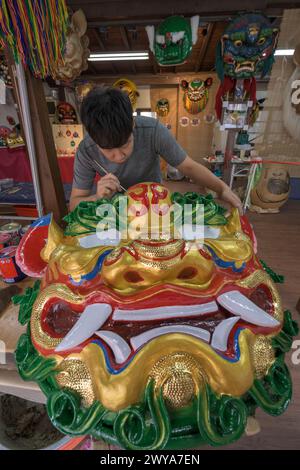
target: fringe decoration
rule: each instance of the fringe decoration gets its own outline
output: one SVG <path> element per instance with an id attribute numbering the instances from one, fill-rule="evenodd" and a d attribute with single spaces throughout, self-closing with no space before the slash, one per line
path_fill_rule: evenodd
<path id="1" fill-rule="evenodd" d="M 68 15 L 65 0 L 1 0 L 0 17 L 0 46 L 6 44 L 11 48 L 16 63 L 22 62 L 25 67 L 28 67 L 35 77 L 44 79 L 48 76 L 55 78 L 55 69 L 57 64 L 63 61 L 63 54 L 65 45 L 68 26 Z"/>

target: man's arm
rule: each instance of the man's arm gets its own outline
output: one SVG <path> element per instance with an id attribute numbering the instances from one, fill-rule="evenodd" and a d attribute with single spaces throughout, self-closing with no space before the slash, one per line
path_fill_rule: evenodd
<path id="1" fill-rule="evenodd" d="M 234 207 L 238 208 L 240 213 L 242 213 L 242 204 L 240 200 L 226 184 L 212 173 L 209 169 L 193 160 L 187 155 L 183 162 L 177 166 L 180 172 L 191 179 L 198 184 L 202 186 L 212 190 L 217 193 L 218 197 L 223 201 L 228 203 Z"/>
<path id="2" fill-rule="evenodd" d="M 96 194 L 92 195 L 90 195 L 90 191 L 89 190 L 85 190 L 72 187 L 72 189 L 70 197 L 69 208 L 71 212 L 81 201 L 95 201 L 96 199 Z"/>
<path id="3" fill-rule="evenodd" d="M 116 192 L 120 191 L 120 183 L 118 179 L 115 175 L 111 174 L 107 174 L 100 179 L 97 183 L 97 188 L 95 194 L 91 194 L 91 191 L 87 189 L 81 189 L 77 188 L 73 185 L 71 194 L 70 199 L 69 207 L 71 212 L 81 201 L 94 201 L 98 200 L 102 198 L 109 198 L 113 196 Z"/>
<path id="4" fill-rule="evenodd" d="M 233 206 L 238 208 L 240 213 L 242 213 L 242 204 L 240 200 L 223 181 L 218 178 L 209 170 L 204 166 L 196 162 L 186 155 L 186 153 L 165 126 L 158 122 L 157 124 L 156 131 L 155 142 L 156 152 L 160 155 L 171 165 L 177 168 L 186 176 L 192 179 L 201 186 L 206 187 L 216 192 L 219 198 Z"/>

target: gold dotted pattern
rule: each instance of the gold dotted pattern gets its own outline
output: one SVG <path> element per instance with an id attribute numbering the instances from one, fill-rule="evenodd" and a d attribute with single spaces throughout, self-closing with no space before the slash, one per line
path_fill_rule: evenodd
<path id="1" fill-rule="evenodd" d="M 51 298 L 55 297 L 66 301 L 75 304 L 80 304 L 84 301 L 84 297 L 75 294 L 66 286 L 62 284 L 53 284 L 41 291 L 35 302 L 33 306 L 31 318 L 31 331 L 32 339 L 40 346 L 46 349 L 52 349 L 56 347 L 62 340 L 61 338 L 54 338 L 44 331 L 41 324 L 41 319 L 43 310 L 46 304 Z"/>
<path id="2" fill-rule="evenodd" d="M 88 369 L 84 362 L 79 359 L 75 358 L 69 358 L 62 361 L 57 370 L 59 371 L 56 377 L 56 380 L 59 386 L 78 393 L 81 399 L 81 402 L 84 407 L 88 407 L 91 406 L 95 399 L 95 396 L 92 383 L 92 378 Z"/>
<path id="3" fill-rule="evenodd" d="M 162 388 L 163 397 L 170 408 L 177 409 L 188 405 L 198 390 L 200 385 L 203 384 L 203 372 L 199 364 L 194 357 L 186 353 L 176 353 L 170 355 L 164 356 L 158 360 L 150 372 L 149 377 L 154 379 L 156 390 Z"/>
<path id="4" fill-rule="evenodd" d="M 274 318 L 282 323 L 283 321 L 283 313 L 281 301 L 278 290 L 272 280 L 267 273 L 263 270 L 257 270 L 252 274 L 245 279 L 244 279 L 236 283 L 238 286 L 248 288 L 254 288 L 261 284 L 265 284 L 270 290 L 272 297 L 274 308 Z"/>
<path id="5" fill-rule="evenodd" d="M 172 259 L 158 261 L 145 258 L 140 258 L 140 263 L 144 265 L 155 269 L 164 270 L 168 270 L 178 264 L 180 260 L 180 256 L 175 257 L 177 258 L 170 258 Z"/>
<path id="6" fill-rule="evenodd" d="M 273 363 L 275 359 L 275 355 L 274 350 L 272 346 L 272 338 L 260 335 L 255 338 L 253 343 L 250 347 L 250 353 L 252 357 L 253 364 L 255 371 L 256 378 L 260 379 L 264 377 Z"/>
<path id="7" fill-rule="evenodd" d="M 176 256 L 183 250 L 184 244 L 184 240 L 175 240 L 171 242 L 169 241 L 165 243 L 161 243 L 160 245 L 148 243 L 143 243 L 143 240 L 133 241 L 133 246 L 140 256 L 144 258 L 167 258 Z"/>

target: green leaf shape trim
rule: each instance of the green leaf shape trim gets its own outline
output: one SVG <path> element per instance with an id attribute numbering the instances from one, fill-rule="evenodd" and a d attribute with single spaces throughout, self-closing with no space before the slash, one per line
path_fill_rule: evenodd
<path id="1" fill-rule="evenodd" d="M 279 334 L 275 336 L 272 340 L 272 346 L 277 350 L 282 353 L 286 353 L 291 349 L 293 341 L 294 336 L 298 335 L 299 331 L 299 327 L 297 322 L 292 319 L 292 313 L 287 309 L 284 313 L 284 317 L 283 326 Z"/>
<path id="2" fill-rule="evenodd" d="M 284 361 L 284 356 L 282 353 L 276 360 L 269 370 L 265 378 L 259 380 L 255 380 L 249 392 L 252 397 L 261 408 L 267 413 L 273 416 L 277 416 L 283 413 L 286 409 L 290 402 L 292 394 L 292 383 L 289 371 Z"/>
<path id="3" fill-rule="evenodd" d="M 261 265 L 262 263 L 263 268 L 275 283 L 284 283 L 284 276 L 276 273 L 261 259 L 260 260 Z"/>
<path id="4" fill-rule="evenodd" d="M 224 395 L 219 397 L 214 394 L 208 384 L 205 384 L 200 392 L 198 396 L 198 412 L 197 416 L 199 431 L 204 441 L 214 446 L 226 445 L 238 439 L 244 433 L 247 421 L 247 408 L 242 399 Z"/>
<path id="5" fill-rule="evenodd" d="M 38 295 L 40 288 L 40 282 L 41 281 L 37 280 L 32 287 L 27 287 L 24 294 L 16 295 L 12 297 L 12 302 L 16 305 L 20 305 L 18 320 L 21 325 L 24 325 L 29 322 L 31 315 L 32 307 Z"/>
<path id="6" fill-rule="evenodd" d="M 194 216 L 195 218 L 198 203 L 204 206 L 204 225 L 227 225 L 227 220 L 225 216 L 226 209 L 216 203 L 211 194 L 205 196 L 194 192 L 187 192 L 183 194 L 178 192 L 174 192 L 171 196 L 172 202 L 179 205 L 183 209 L 184 205 L 190 205 L 193 219 L 191 219 L 195 222 Z M 181 217 L 183 218 L 184 214 L 182 213 Z"/>

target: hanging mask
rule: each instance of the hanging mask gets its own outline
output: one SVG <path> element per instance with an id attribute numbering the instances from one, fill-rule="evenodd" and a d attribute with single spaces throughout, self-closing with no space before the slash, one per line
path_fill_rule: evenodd
<path id="1" fill-rule="evenodd" d="M 213 82 L 211 76 L 204 81 L 200 79 L 195 79 L 190 82 L 183 80 L 181 82 L 181 87 L 184 91 L 183 101 L 184 103 L 184 108 L 191 114 L 197 114 L 203 110 L 206 106 L 209 97 L 208 90 L 212 83 Z"/>
<path id="2" fill-rule="evenodd" d="M 164 98 L 162 98 L 158 100 L 156 104 L 156 112 L 159 117 L 163 117 L 167 116 L 170 110 L 170 107 L 168 99 Z"/>
<path id="3" fill-rule="evenodd" d="M 173 16 L 168 18 L 164 21 L 156 28 L 153 26 L 147 26 L 146 31 L 148 35 L 150 48 L 156 58 L 159 65 L 164 66 L 169 66 L 183 64 L 191 53 L 192 47 L 197 41 L 197 36 L 199 21 L 199 16 L 197 15 L 188 20 L 182 16 Z"/>
<path id="4" fill-rule="evenodd" d="M 125 78 L 122 78 L 113 83 L 113 87 L 119 88 L 123 91 L 128 95 L 132 105 L 133 110 L 135 110 L 137 102 L 139 95 L 136 84 L 130 80 Z"/>
<path id="5" fill-rule="evenodd" d="M 232 21 L 226 29 L 221 39 L 217 49 L 216 68 L 219 77 L 221 81 L 227 76 L 238 79 L 244 79 L 253 77 L 258 75 L 263 76 L 269 71 L 274 61 L 274 55 L 278 39 L 279 29 L 273 27 L 268 18 L 263 15 L 250 13 L 238 17 Z"/>
<path id="6" fill-rule="evenodd" d="M 70 103 L 64 102 L 60 102 L 57 106 L 56 110 L 57 120 L 59 123 L 64 124 L 76 124 L 77 122 L 77 117 L 76 112 L 74 108 Z"/>

